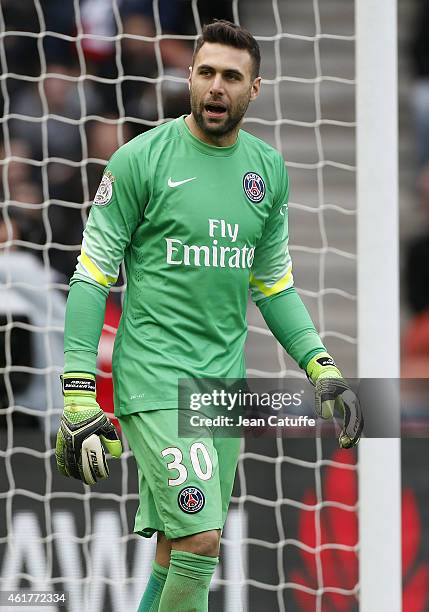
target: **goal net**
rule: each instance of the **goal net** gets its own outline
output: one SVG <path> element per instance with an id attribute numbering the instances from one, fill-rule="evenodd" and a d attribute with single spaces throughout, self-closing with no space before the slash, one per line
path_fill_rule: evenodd
<path id="1" fill-rule="evenodd" d="M 325 343 L 346 376 L 356 376 L 356 229 L 354 3 L 337 0 L 224 0 L 215 4 L 205 0 L 70 0 L 60 3 L 38 0 L 21 3 L 6 0 L 0 7 L 1 98 L 3 106 L 1 156 L 3 200 L 0 221 L 0 558 L 2 590 L 30 589 L 68 592 L 67 611 L 136 610 L 150 569 L 154 543 L 131 534 L 138 499 L 136 469 L 128 447 L 119 462 L 110 461 L 111 477 L 92 489 L 57 475 L 52 442 L 63 406 L 58 379 L 62 366 L 62 337 L 67 284 L 79 252 L 82 230 L 105 163 L 116 148 L 139 133 L 188 111 L 187 71 L 194 42 L 203 24 L 212 18 L 229 18 L 249 28 L 261 45 L 263 82 L 260 98 L 250 107 L 243 127 L 277 148 L 284 156 L 291 180 L 290 243 L 296 285 Z M 244 441 L 229 515 L 222 540 L 221 561 L 212 586 L 212 610 L 356 610 L 358 603 L 357 465 L 355 452 L 335 451 L 335 440 L 260 438 Z M 274 378 L 303 376 L 270 334 L 255 307 L 249 304 L 248 376 Z M 124 288 L 123 276 L 109 298 L 98 363 L 99 400 L 106 411 L 112 411 L 110 359 Z"/>

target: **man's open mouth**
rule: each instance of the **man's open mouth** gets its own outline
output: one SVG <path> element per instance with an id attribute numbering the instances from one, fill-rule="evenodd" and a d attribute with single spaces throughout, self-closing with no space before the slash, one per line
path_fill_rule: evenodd
<path id="1" fill-rule="evenodd" d="M 209 117 L 218 118 L 222 117 L 226 114 L 227 110 L 227 108 L 223 103 L 219 102 L 210 102 L 206 104 L 205 104 L 204 108 L 206 112 Z"/>

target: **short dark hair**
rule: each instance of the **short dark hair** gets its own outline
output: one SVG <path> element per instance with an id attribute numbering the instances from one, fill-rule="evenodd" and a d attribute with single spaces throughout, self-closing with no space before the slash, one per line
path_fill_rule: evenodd
<path id="1" fill-rule="evenodd" d="M 225 20 L 215 20 L 211 23 L 204 25 L 202 33 L 197 40 L 193 56 L 193 64 L 196 55 L 204 43 L 219 43 L 239 49 L 243 49 L 247 50 L 251 57 L 253 66 L 252 75 L 253 80 L 259 75 L 261 59 L 259 46 L 258 43 L 248 30 L 229 21 Z"/>

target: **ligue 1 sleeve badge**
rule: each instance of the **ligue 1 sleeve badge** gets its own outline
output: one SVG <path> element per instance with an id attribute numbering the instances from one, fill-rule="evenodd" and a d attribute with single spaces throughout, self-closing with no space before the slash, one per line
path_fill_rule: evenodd
<path id="1" fill-rule="evenodd" d="M 185 487 L 179 492 L 178 497 L 178 504 L 181 510 L 186 513 L 193 514 L 197 513 L 202 510 L 205 504 L 205 497 L 203 493 L 199 488 L 195 487 Z"/>
<path id="2" fill-rule="evenodd" d="M 261 176 L 254 172 L 247 172 L 243 178 L 243 188 L 247 197 L 250 201 L 254 203 L 258 203 L 262 201 L 265 195 L 266 188 L 265 183 Z"/>
<path id="3" fill-rule="evenodd" d="M 109 203 L 112 197 L 113 193 L 113 183 L 115 178 L 111 172 L 109 171 L 104 173 L 94 198 L 93 204 L 97 206 L 104 206 Z"/>

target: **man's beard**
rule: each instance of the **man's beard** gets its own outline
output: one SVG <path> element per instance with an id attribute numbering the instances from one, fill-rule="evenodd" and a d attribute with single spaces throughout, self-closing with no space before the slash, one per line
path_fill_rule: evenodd
<path id="1" fill-rule="evenodd" d="M 222 118 L 218 123 L 215 120 L 209 121 L 204 117 L 205 106 L 210 102 L 198 100 L 196 94 L 191 90 L 190 101 L 192 114 L 199 128 L 205 133 L 210 136 L 219 137 L 225 136 L 232 132 L 242 120 L 247 110 L 250 100 L 250 94 L 242 97 L 235 104 L 228 108 L 225 114 L 225 118 Z M 215 98 L 211 101 L 221 101 Z"/>

